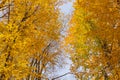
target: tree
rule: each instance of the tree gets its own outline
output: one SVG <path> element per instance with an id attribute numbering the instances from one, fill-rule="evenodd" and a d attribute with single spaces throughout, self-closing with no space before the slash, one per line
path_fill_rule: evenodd
<path id="1" fill-rule="evenodd" d="M 119 18 L 120 17 L 119 12 L 120 8 L 119 1 L 113 0 L 91 0 L 87 1 L 83 0 L 76 0 L 75 5 L 74 3 L 75 9 L 71 23 L 72 23 L 73 27 L 71 28 L 71 32 L 74 32 L 69 34 L 72 35 L 73 35 L 74 40 L 72 39 L 70 39 L 74 41 L 74 43 L 72 42 L 76 51 L 75 54 L 71 54 L 73 55 L 72 58 L 75 65 L 74 68 L 77 71 L 82 69 L 83 72 L 80 72 L 80 74 L 76 74 L 79 78 L 82 77 L 81 79 L 93 79 L 93 78 L 98 80 L 100 79 L 109 80 L 107 79 L 114 80 L 112 79 L 119 80 L 120 78 L 120 65 L 119 61 L 120 59 L 119 55 L 120 57 L 119 51 L 120 53 L 120 44 L 119 46 L 120 40 L 119 33 L 120 29 L 119 27 L 120 23 Z M 85 35 L 82 35 L 83 34 Z M 84 45 L 81 45 L 82 44 Z"/>
<path id="2" fill-rule="evenodd" d="M 4 11 L 2 10 L 4 16 L 1 17 L 0 26 L 0 76 L 2 80 L 6 80 L 11 79 L 9 80 L 20 79 L 29 79 L 27 80 L 34 79 L 40 80 L 43 78 L 47 78 L 45 75 L 46 70 L 56 64 L 57 55 L 59 55 L 59 53 L 58 52 L 54 52 L 54 49 L 52 49 L 53 46 L 54 48 L 58 40 L 60 31 L 61 24 L 58 19 L 59 15 L 59 12 L 57 8 L 56 8 L 58 1 L 56 0 L 10 0 L 2 0 L 1 4 L 0 5 L 2 7 L 7 5 L 6 9 Z M 5 16 L 4 14 L 5 12 Z"/>

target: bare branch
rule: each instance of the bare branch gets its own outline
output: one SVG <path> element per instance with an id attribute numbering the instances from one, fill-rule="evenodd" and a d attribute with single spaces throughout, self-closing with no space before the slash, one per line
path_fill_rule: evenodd
<path id="1" fill-rule="evenodd" d="M 55 80 L 64 76 L 68 75 L 69 74 L 74 74 L 70 72 L 68 72 L 64 74 L 59 76 L 52 79 L 50 80 Z"/>

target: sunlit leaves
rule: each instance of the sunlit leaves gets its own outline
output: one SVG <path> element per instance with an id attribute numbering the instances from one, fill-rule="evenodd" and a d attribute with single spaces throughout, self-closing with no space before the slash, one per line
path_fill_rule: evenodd
<path id="1" fill-rule="evenodd" d="M 6 12 L 7 12 L 5 16 L 1 17 L 0 28 L 0 78 L 3 79 L 21 80 L 22 79 L 37 79 L 37 78 L 41 79 L 47 73 L 42 73 L 45 72 L 48 65 L 51 64 L 54 66 L 56 62 L 54 61 L 57 57 L 58 53 L 54 53 L 51 51 L 51 47 L 55 46 L 55 41 L 56 43 L 59 37 L 60 29 L 61 25 L 59 21 L 58 22 L 59 13 L 58 9 L 56 7 L 56 2 L 59 2 L 56 0 L 10 0 L 2 0 L 0 6 L 1 7 L 7 6 L 6 8 Z M 3 12 L 4 15 L 4 11 L 0 11 Z"/>
<path id="2" fill-rule="evenodd" d="M 74 41 L 71 41 L 74 46 L 76 53 L 72 57 L 76 69 L 76 63 L 77 65 L 77 66 L 82 67 L 88 69 L 84 71 L 88 74 L 83 74 L 84 77 L 80 79 L 84 79 L 85 77 L 93 79 L 102 79 L 102 78 L 106 80 L 107 79 L 113 80 L 114 79 L 118 80 L 120 78 L 119 75 L 119 68 L 120 66 L 119 61 L 120 57 L 119 53 L 120 49 L 119 43 L 120 40 L 119 35 L 120 35 L 118 31 L 120 31 L 119 24 L 119 16 L 120 18 L 119 9 L 120 11 L 119 5 L 119 1 L 117 0 L 87 0 L 89 1 L 81 0 L 76 0 L 76 2 L 74 4 L 75 11 L 74 12 L 71 23 L 72 25 L 70 32 L 70 35 L 72 35 L 74 39 L 70 38 Z M 81 16 L 82 14 L 82 18 Z M 86 27 L 87 25 L 87 29 Z M 72 31 L 73 29 L 73 33 Z M 86 56 L 83 56 L 84 55 Z M 97 74 L 99 75 L 96 75 Z M 117 77 L 114 77 L 115 76 Z"/>

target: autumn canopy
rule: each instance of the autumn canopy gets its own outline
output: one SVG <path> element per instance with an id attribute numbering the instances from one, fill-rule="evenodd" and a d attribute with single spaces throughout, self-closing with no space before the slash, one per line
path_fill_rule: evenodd
<path id="1" fill-rule="evenodd" d="M 74 75 L 76 80 L 120 80 L 120 0 L 76 0 L 72 1 L 74 10 L 73 9 L 72 15 L 67 15 L 67 17 L 60 12 L 59 6 L 73 0 L 1 0 L 0 3 L 0 80 L 64 80 L 61 78 L 69 74 Z M 65 59 L 68 54 L 72 63 L 70 66 L 70 71 L 60 75 L 54 76 L 53 77 L 52 72 L 57 68 L 55 72 L 59 71 L 60 66 L 65 66 L 64 63 L 63 56 Z M 63 21 L 67 19 L 67 22 Z M 65 29 L 68 30 L 61 31 Z M 61 35 L 64 34 L 65 36 Z M 68 26 L 63 26 L 66 25 Z M 67 80 L 69 79 L 64 79 Z"/>

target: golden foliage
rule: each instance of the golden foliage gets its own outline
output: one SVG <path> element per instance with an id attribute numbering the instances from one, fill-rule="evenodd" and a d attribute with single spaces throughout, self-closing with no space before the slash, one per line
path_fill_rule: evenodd
<path id="1" fill-rule="evenodd" d="M 5 80 L 9 80 L 9 79 L 13 80 L 30 79 L 39 79 L 44 78 L 45 74 L 44 72 L 49 64 L 55 65 L 56 62 L 55 61 L 56 57 L 54 56 L 58 55 L 58 53 L 54 53 L 54 51 L 51 51 L 50 47 L 54 46 L 55 42 L 58 40 L 59 36 L 59 32 L 61 25 L 59 21 L 58 22 L 59 12 L 57 8 L 56 9 L 56 4 L 57 0 L 2 0 L 2 1 L 0 4 L 0 9 L 4 16 L 1 17 L 0 26 L 0 79 Z M 4 6 L 6 8 L 3 10 Z"/>
<path id="2" fill-rule="evenodd" d="M 70 29 L 70 38 L 72 34 L 73 39 L 71 38 L 70 40 L 74 40 L 70 42 L 73 44 L 76 51 L 76 53 L 74 54 L 72 54 L 72 59 L 74 63 L 74 67 L 73 71 L 77 72 L 80 67 L 82 67 L 82 71 L 83 71 L 87 74 L 83 74 L 81 79 L 85 80 L 89 78 L 93 79 L 94 78 L 97 80 L 102 80 L 102 76 L 104 80 L 109 80 L 107 79 L 114 80 L 119 80 L 120 78 L 120 56 L 119 51 L 120 53 L 120 38 L 119 34 L 120 30 L 120 19 L 120 7 L 119 0 L 77 0 L 76 1 L 74 4 L 74 6 L 75 10 L 70 24 L 72 24 L 72 26 Z M 77 76 L 80 78 L 81 76 Z M 80 75 L 82 73 L 78 74 Z"/>

